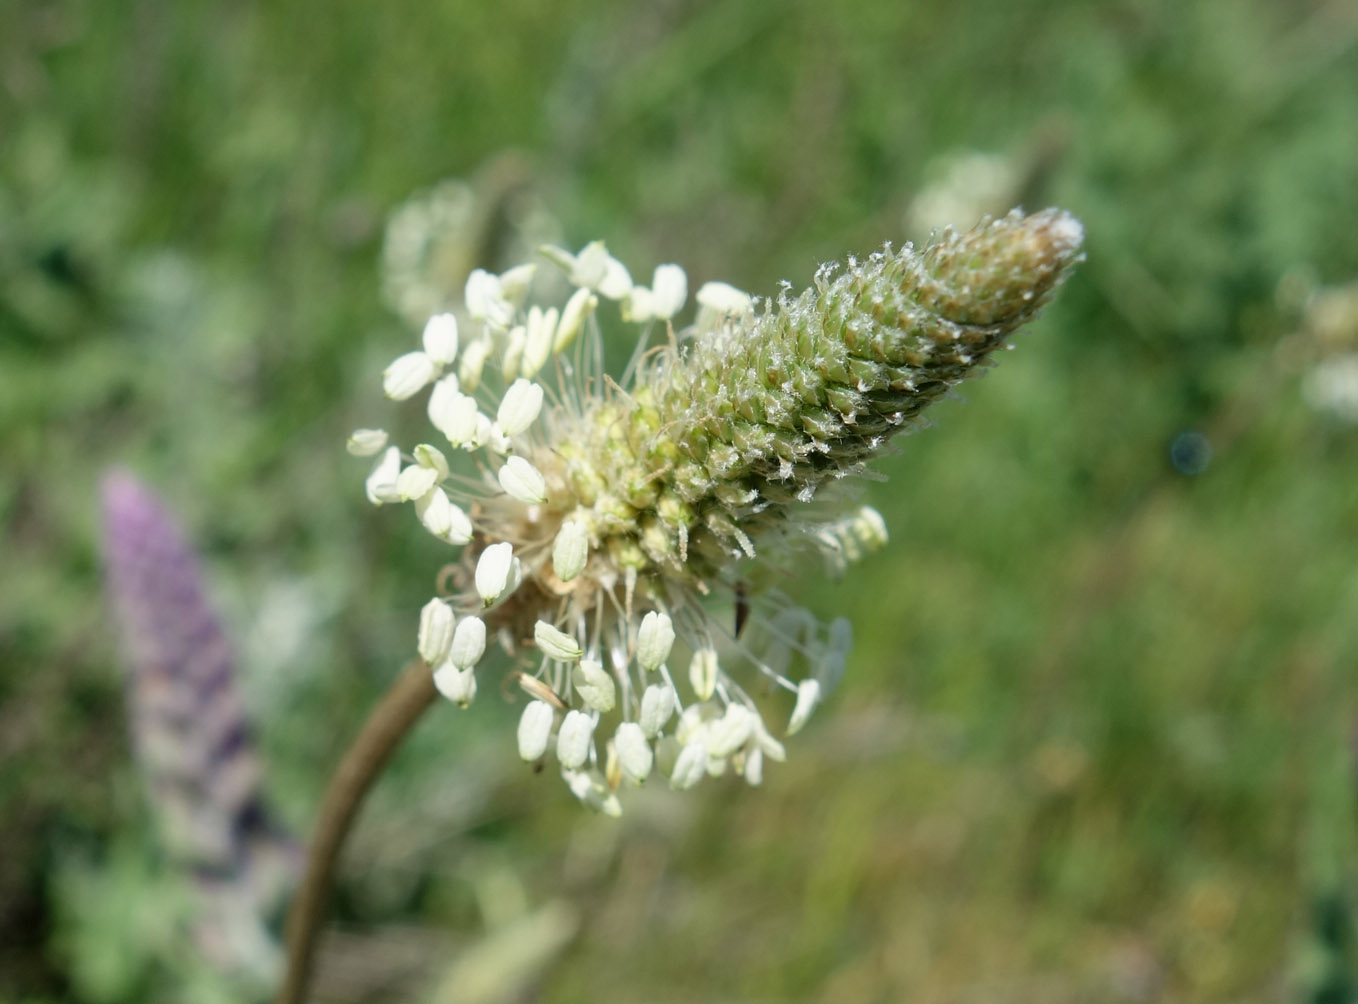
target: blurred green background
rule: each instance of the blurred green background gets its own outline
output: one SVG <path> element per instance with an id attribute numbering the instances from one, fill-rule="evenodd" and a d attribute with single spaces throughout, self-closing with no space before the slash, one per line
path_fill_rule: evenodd
<path id="1" fill-rule="evenodd" d="M 1112 0 L 1104 3 L 524 0 L 406 4 L 176 0 L 11 0 L 0 11 L 0 999 L 31 1002 L 252 1001 L 259 992 L 210 971 L 187 949 L 170 905 L 178 894 L 127 745 L 121 659 L 101 590 L 95 485 L 106 465 L 127 464 L 165 495 L 201 546 L 234 640 L 280 816 L 303 833 L 331 765 L 413 648 L 415 619 L 441 560 L 415 520 L 369 509 L 344 435 L 386 417 L 377 373 L 415 337 L 383 291 L 383 227 L 397 205 L 446 178 L 470 179 L 483 216 L 465 254 L 492 253 L 499 233 L 546 220 L 572 248 L 598 236 L 641 277 L 662 260 L 761 294 L 807 282 L 818 262 L 923 234 L 935 213 L 1061 204 L 1086 223 L 1088 262 L 989 377 L 933 410 L 938 427 L 904 439 L 867 493 L 891 525 L 892 545 L 834 585 L 808 574 L 798 597 L 825 614 L 852 613 L 858 640 L 843 687 L 755 792 L 732 780 L 633 800 L 621 823 L 590 816 L 555 779 L 516 762 L 511 706 L 489 676 L 471 712 L 441 706 L 422 723 L 369 803 L 345 866 L 318 985 L 318 1000 L 767 1001 L 1349 1001 L 1355 999 L 1355 670 L 1358 666 L 1358 311 L 1347 285 L 1358 282 L 1358 12 L 1348 0 Z"/>

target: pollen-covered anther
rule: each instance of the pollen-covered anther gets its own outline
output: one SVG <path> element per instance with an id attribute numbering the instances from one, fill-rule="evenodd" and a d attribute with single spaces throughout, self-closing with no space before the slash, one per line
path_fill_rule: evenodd
<path id="1" fill-rule="evenodd" d="M 670 785 L 673 790 L 680 791 L 691 789 L 706 775 L 708 766 L 708 752 L 705 743 L 700 739 L 689 743 L 681 748 L 670 772 Z"/>
<path id="2" fill-rule="evenodd" d="M 667 660 L 676 637 L 672 622 L 669 616 L 661 611 L 650 611 L 643 617 L 637 634 L 636 651 L 637 662 L 644 670 L 655 671 Z"/>
<path id="3" fill-rule="evenodd" d="M 459 545 L 468 544 L 475 530 L 470 520 L 462 509 L 453 503 L 441 488 L 436 487 L 415 503 L 417 516 L 430 533 L 450 544 Z"/>
<path id="4" fill-rule="evenodd" d="M 425 326 L 422 335 L 423 350 L 437 366 L 445 366 L 453 362 L 456 357 L 458 348 L 458 325 L 456 317 L 450 313 L 440 313 L 430 317 Z"/>
<path id="5" fill-rule="evenodd" d="M 572 710 L 567 712 L 558 731 L 558 737 L 556 750 L 558 760 L 564 769 L 571 770 L 580 768 L 587 762 L 595 725 L 595 718 L 579 710 Z"/>
<path id="6" fill-rule="evenodd" d="M 723 715 L 710 724 L 707 730 L 706 739 L 709 757 L 721 759 L 731 755 L 744 746 L 752 734 L 756 715 L 743 705 L 733 703 L 728 707 Z"/>
<path id="7" fill-rule="evenodd" d="M 544 621 L 538 620 L 534 626 L 534 639 L 538 647 L 547 657 L 560 662 L 574 662 L 582 657 L 584 651 L 575 638 Z"/>
<path id="8" fill-rule="evenodd" d="M 654 763 L 654 756 L 648 740 L 641 727 L 636 722 L 624 722 L 619 725 L 614 737 L 614 742 L 621 771 L 628 779 L 638 784 L 645 781 L 650 774 Z"/>
<path id="9" fill-rule="evenodd" d="M 813 678 L 808 678 L 799 683 L 795 705 L 786 732 L 787 736 L 794 735 L 804 727 L 820 698 L 820 682 Z"/>
<path id="10" fill-rule="evenodd" d="M 573 673 L 574 689 L 585 704 L 596 712 L 605 713 L 612 711 L 616 703 L 616 689 L 613 679 L 604 669 L 601 663 L 591 658 L 581 658 L 575 667 Z"/>
<path id="11" fill-rule="evenodd" d="M 717 651 L 709 647 L 703 646 L 694 651 L 690 663 L 689 671 L 690 685 L 700 701 L 707 701 L 715 691 L 719 670 Z"/>
<path id="12" fill-rule="evenodd" d="M 517 743 L 520 757 L 526 761 L 533 761 L 542 757 L 547 750 L 555 722 L 555 712 L 551 704 L 538 700 L 532 700 L 526 705 L 519 721 L 517 732 Z"/>
<path id="13" fill-rule="evenodd" d="M 402 502 L 422 498 L 432 490 L 440 479 L 437 470 L 418 464 L 413 464 L 404 468 L 397 478 L 395 486 L 397 496 Z"/>
<path id="14" fill-rule="evenodd" d="M 349 437 L 346 443 L 346 449 L 352 456 L 371 456 L 379 452 L 387 445 L 388 435 L 385 430 L 361 428 L 354 431 Z"/>
<path id="15" fill-rule="evenodd" d="M 474 671 L 469 668 L 463 669 L 449 662 L 434 669 L 433 678 L 436 689 L 447 699 L 463 708 L 469 707 L 476 695 L 477 687 Z"/>
<path id="16" fill-rule="evenodd" d="M 508 458 L 497 474 L 498 482 L 508 495 L 526 504 L 539 504 L 547 501 L 547 488 L 544 476 L 528 461 L 522 457 L 515 455 Z"/>
<path id="17" fill-rule="evenodd" d="M 675 709 L 673 692 L 670 686 L 663 684 L 652 684 L 643 692 L 638 723 L 645 736 L 652 739 L 659 735 L 672 716 Z"/>
<path id="18" fill-rule="evenodd" d="M 449 604 L 439 598 L 433 598 L 421 610 L 418 640 L 418 652 L 425 663 L 434 666 L 443 660 L 451 645 L 454 631 L 455 615 Z"/>
<path id="19" fill-rule="evenodd" d="M 487 635 L 485 623 L 480 617 L 468 616 L 461 619 L 455 628 L 448 652 L 448 662 L 461 669 L 471 669 L 480 661 L 485 652 Z"/>
<path id="20" fill-rule="evenodd" d="M 554 573 L 561 582 L 568 582 L 574 579 L 584 571 L 588 561 L 590 543 L 588 531 L 579 521 L 567 520 L 562 523 L 554 540 L 552 556 Z"/>
<path id="21" fill-rule="evenodd" d="M 405 400 L 413 396 L 434 379 L 437 372 L 437 364 L 426 352 L 416 351 L 400 356 L 389 365 L 383 374 L 383 390 L 388 398 L 398 401 Z"/>
<path id="22" fill-rule="evenodd" d="M 542 386 L 520 377 L 512 383 L 506 391 L 498 409 L 496 421 L 504 435 L 511 438 L 519 435 L 528 429 L 538 417 L 543 403 L 544 394 Z"/>
<path id="23" fill-rule="evenodd" d="M 370 473 L 365 483 L 366 494 L 370 502 L 376 505 L 403 501 L 397 490 L 397 480 L 401 471 L 401 459 L 399 447 L 391 446 L 384 451 Z"/>
<path id="24" fill-rule="evenodd" d="M 516 587 L 520 577 L 519 560 L 513 553 L 512 545 L 506 541 L 487 546 L 478 559 L 474 577 L 476 590 L 485 605 L 489 607 Z"/>
<path id="25" fill-rule="evenodd" d="M 574 293 L 563 308 L 550 350 L 556 353 L 564 352 L 575 340 L 584 326 L 586 320 L 597 307 L 598 299 L 586 288 L 581 288 Z"/>

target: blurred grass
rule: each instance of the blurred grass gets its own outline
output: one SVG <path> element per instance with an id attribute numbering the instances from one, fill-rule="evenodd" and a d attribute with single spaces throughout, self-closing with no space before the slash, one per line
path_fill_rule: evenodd
<path id="1" fill-rule="evenodd" d="M 843 691 L 756 794 L 714 782 L 681 801 L 645 799 L 621 826 L 585 817 L 556 781 L 517 770 L 508 736 L 513 711 L 493 699 L 425 721 L 370 807 L 337 908 L 378 958 L 409 932 L 417 972 L 433 973 L 480 931 L 474 860 L 501 859 L 535 904 L 565 896 L 585 917 L 578 940 L 542 976 L 541 1000 L 1221 1001 L 1351 1000 L 1355 787 L 1350 749 L 1358 646 L 1358 431 L 1308 410 L 1277 344 L 1298 322 L 1274 297 L 1289 272 L 1334 285 L 1357 279 L 1358 18 L 1341 0 L 1066 3 L 562 2 L 362 4 L 24 0 L 0 7 L 0 681 L 0 994 L 18 1000 L 176 1000 L 186 985 L 151 927 L 121 922 L 163 893 L 123 733 L 118 657 L 101 608 L 93 516 L 97 472 L 123 461 L 163 488 L 203 545 L 244 652 L 277 802 L 298 828 L 306 824 L 328 767 L 405 655 L 437 562 L 417 526 L 370 513 L 340 441 L 378 411 L 377 371 L 411 336 L 380 301 L 377 262 L 384 214 L 413 191 L 518 148 L 573 245 L 599 235 L 640 274 L 664 259 L 760 293 L 806 281 L 817 262 L 903 238 L 901 219 L 936 155 L 972 148 L 1018 155 L 1049 134 L 1062 150 L 1039 197 L 1071 208 L 1087 223 L 1089 260 L 1044 320 L 988 378 L 936 410 L 937 428 L 908 438 L 869 493 L 895 535 L 889 551 L 803 598 L 827 612 L 852 611 L 858 641 Z M 1169 443 L 1186 429 L 1205 431 L 1215 450 L 1207 472 L 1187 479 L 1168 464 Z"/>

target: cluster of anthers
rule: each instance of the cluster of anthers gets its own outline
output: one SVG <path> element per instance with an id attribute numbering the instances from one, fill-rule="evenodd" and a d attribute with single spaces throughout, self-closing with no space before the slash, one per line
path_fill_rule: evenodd
<path id="1" fill-rule="evenodd" d="M 784 759 L 783 737 L 799 730 L 843 673 L 852 631 L 843 617 L 826 625 L 763 583 L 800 543 L 824 552 L 833 570 L 886 542 L 885 524 L 874 510 L 849 504 L 831 486 L 856 473 L 927 404 L 970 373 L 1047 299 L 1079 257 L 1080 225 L 1066 213 L 1051 210 L 1027 218 L 1016 212 L 961 236 L 946 231 L 925 251 L 890 248 L 840 269 L 827 265 L 802 295 L 761 302 L 722 282 L 701 286 L 692 325 L 675 328 L 689 295 L 683 269 L 663 263 L 644 287 L 597 241 L 575 254 L 550 246 L 540 252 L 574 288 L 562 306 L 527 305 L 533 288 L 550 286 L 534 264 L 469 275 L 459 311 L 430 317 L 419 350 L 398 357 L 382 375 L 385 394 L 400 402 L 429 389 L 427 411 L 439 440 L 402 452 L 380 429 L 358 429 L 349 440 L 350 453 L 377 456 L 366 487 L 373 504 L 409 502 L 430 534 L 462 552 L 441 575 L 439 593 L 421 611 L 417 647 L 442 695 L 465 708 L 477 693 L 476 673 L 492 645 L 503 650 L 527 699 L 517 730 L 519 754 L 532 763 L 554 757 L 576 797 L 605 813 L 620 813 L 619 791 L 661 772 L 675 790 L 730 771 L 758 785 L 765 759 Z M 600 315 L 607 324 L 638 328 L 637 350 L 619 380 L 604 373 Z M 776 730 L 765 723 L 770 692 L 787 694 Z M 467 453 L 462 472 L 449 459 Z"/>

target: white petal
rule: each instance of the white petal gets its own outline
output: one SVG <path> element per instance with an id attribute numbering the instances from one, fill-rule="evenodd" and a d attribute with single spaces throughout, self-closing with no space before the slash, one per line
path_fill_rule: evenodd
<path id="1" fill-rule="evenodd" d="M 586 658 L 579 661 L 573 673 L 574 686 L 584 703 L 594 710 L 603 713 L 611 711 L 616 703 L 616 688 L 613 680 L 598 661 Z"/>
<path id="2" fill-rule="evenodd" d="M 418 651 L 425 663 L 431 666 L 436 666 L 446 657 L 453 638 L 455 617 L 452 608 L 441 599 L 433 598 L 422 608 L 418 636 Z"/>
<path id="3" fill-rule="evenodd" d="M 427 414 L 432 424 L 442 432 L 451 419 L 451 409 L 460 395 L 458 377 L 451 373 L 438 380 L 433 386 L 427 406 Z"/>
<path id="4" fill-rule="evenodd" d="M 429 468 L 437 472 L 439 479 L 447 477 L 449 473 L 449 467 L 445 457 L 438 449 L 428 444 L 418 444 L 412 452 L 416 463 L 423 467 Z"/>
<path id="5" fill-rule="evenodd" d="M 528 293 L 537 268 L 536 264 L 529 263 L 514 267 L 500 274 L 499 278 L 501 295 L 511 306 L 517 306 L 522 304 Z"/>
<path id="6" fill-rule="evenodd" d="M 464 708 L 471 704 L 477 691 L 475 675 L 472 669 L 460 669 L 451 663 L 444 663 L 433 672 L 433 682 L 440 693 L 446 698 Z"/>
<path id="7" fill-rule="evenodd" d="M 643 782 L 649 775 L 653 767 L 654 757 L 649 743 L 640 726 L 634 722 L 624 722 L 618 726 L 614 738 L 619 764 L 623 773 L 637 783 Z"/>
<path id="8" fill-rule="evenodd" d="M 423 330 L 422 341 L 425 353 L 438 365 L 448 365 L 455 359 L 458 347 L 458 326 L 456 317 L 450 313 L 440 313 L 430 317 Z"/>
<path id="9" fill-rule="evenodd" d="M 402 501 L 396 490 L 396 483 L 401 471 L 400 449 L 391 445 L 383 454 L 368 476 L 365 484 L 367 496 L 374 505 Z"/>
<path id="10" fill-rule="evenodd" d="M 486 646 L 486 628 L 484 623 L 479 617 L 468 616 L 459 621 L 453 635 L 447 660 L 458 669 L 469 670 L 477 664 L 484 654 Z"/>
<path id="11" fill-rule="evenodd" d="M 670 781 L 671 788 L 677 791 L 688 790 L 698 783 L 707 773 L 708 755 L 705 744 L 699 740 L 683 746 L 678 755 L 671 772 Z"/>
<path id="12" fill-rule="evenodd" d="M 805 725 L 820 697 L 820 682 L 814 678 L 808 678 L 801 681 L 798 686 L 796 702 L 786 732 L 789 736 L 795 734 Z"/>
<path id="13" fill-rule="evenodd" d="M 580 288 L 572 295 L 563 309 L 552 345 L 552 352 L 561 352 L 570 346 L 579 334 L 588 316 L 597 306 L 598 300 L 587 288 Z"/>
<path id="14" fill-rule="evenodd" d="M 540 650 L 551 659 L 564 662 L 571 662 L 581 658 L 583 650 L 574 637 L 561 631 L 545 621 L 537 620 L 534 626 L 534 638 Z"/>
<path id="15" fill-rule="evenodd" d="M 477 591 L 487 606 L 491 605 L 503 594 L 507 592 L 515 559 L 512 550 L 512 545 L 506 541 L 489 545 L 479 556 L 474 578 Z"/>
<path id="16" fill-rule="evenodd" d="M 668 685 L 655 684 L 647 687 L 642 696 L 639 724 L 646 737 L 653 738 L 659 734 L 674 712 L 674 699 L 672 691 Z"/>
<path id="17" fill-rule="evenodd" d="M 712 758 L 725 758 L 743 747 L 753 732 L 755 715 L 745 706 L 737 704 L 731 704 L 720 718 L 711 723 L 707 732 L 708 755 Z"/>
<path id="18" fill-rule="evenodd" d="M 694 652 L 689 669 L 691 686 L 700 701 L 707 701 L 714 693 L 718 674 L 718 660 L 716 651 L 709 647 L 702 647 Z"/>
<path id="19" fill-rule="evenodd" d="M 651 288 L 653 309 L 656 316 L 665 319 L 670 319 L 683 307 L 687 296 L 687 280 L 685 271 L 678 264 L 663 264 L 656 267 Z"/>
<path id="20" fill-rule="evenodd" d="M 530 463 L 520 456 L 510 456 L 497 475 L 501 487 L 512 497 L 527 504 L 539 504 L 547 501 L 545 477 Z"/>
<path id="21" fill-rule="evenodd" d="M 638 631 L 636 650 L 637 661 L 643 669 L 653 671 L 666 661 L 670 654 L 675 637 L 671 618 L 663 611 L 650 611 L 643 618 Z"/>
<path id="22" fill-rule="evenodd" d="M 589 541 L 588 534 L 583 524 L 572 520 L 568 520 L 563 522 L 555 538 L 553 548 L 553 569 L 557 577 L 563 582 L 571 581 L 583 571 L 587 564 L 589 552 Z"/>
<path id="23" fill-rule="evenodd" d="M 592 717 L 578 710 L 571 710 L 565 716 L 558 732 L 557 749 L 557 757 L 563 767 L 570 770 L 577 769 L 587 762 L 595 722 Z"/>
<path id="24" fill-rule="evenodd" d="M 402 470 L 396 481 L 396 492 L 401 501 L 423 498 L 438 483 L 439 475 L 436 470 L 413 463 Z"/>
<path id="25" fill-rule="evenodd" d="M 436 363 L 422 350 L 403 355 L 392 362 L 383 373 L 383 386 L 386 396 L 394 400 L 405 400 L 417 393 L 432 380 L 436 374 Z"/>
<path id="26" fill-rule="evenodd" d="M 463 390 L 468 393 L 474 393 L 480 383 L 486 360 L 490 353 L 492 345 L 488 339 L 482 338 L 469 343 L 463 351 L 458 373 Z"/>
<path id="27" fill-rule="evenodd" d="M 462 545 L 470 541 L 473 533 L 473 527 L 469 519 L 461 508 L 452 503 L 443 489 L 437 487 L 415 503 L 416 512 L 423 525 L 435 536 L 451 544 Z"/>
<path id="28" fill-rule="evenodd" d="M 511 437 L 517 436 L 528 429 L 537 418 L 542 407 L 544 392 L 541 386 L 526 379 L 521 378 L 514 381 L 506 391 L 497 412 L 497 422 L 505 435 Z"/>
<path id="29" fill-rule="evenodd" d="M 547 703 L 535 700 L 529 702 L 522 713 L 518 726 L 517 735 L 518 748 L 520 757 L 526 761 L 538 760 L 547 750 L 555 720 L 554 709 Z"/>
<path id="30" fill-rule="evenodd" d="M 383 429 L 356 429 L 350 436 L 346 444 L 347 451 L 353 456 L 369 456 L 374 455 L 383 449 L 388 441 L 388 435 Z"/>

